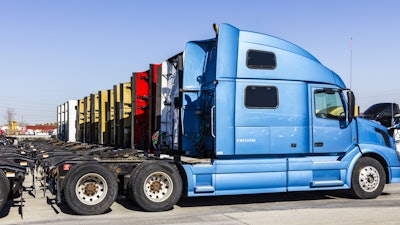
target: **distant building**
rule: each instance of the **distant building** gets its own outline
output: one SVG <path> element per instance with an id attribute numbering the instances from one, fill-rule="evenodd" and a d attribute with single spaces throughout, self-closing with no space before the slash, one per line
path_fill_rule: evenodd
<path id="1" fill-rule="evenodd" d="M 34 135 L 54 135 L 56 131 L 57 127 L 56 125 L 32 125 L 34 126 L 27 125 L 25 134 Z"/>

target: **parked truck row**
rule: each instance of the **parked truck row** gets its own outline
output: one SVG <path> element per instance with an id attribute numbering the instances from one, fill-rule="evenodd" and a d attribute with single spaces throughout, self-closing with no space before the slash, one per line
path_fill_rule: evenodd
<path id="1" fill-rule="evenodd" d="M 152 64 L 148 71 L 132 74 L 130 82 L 114 85 L 112 89 L 99 92 L 76 101 L 75 121 L 69 121 L 64 118 L 74 118 L 73 113 L 59 109 L 60 140 L 73 136 L 76 142 L 36 143 L 35 165 L 43 176 L 43 186 L 55 195 L 58 203 L 65 201 L 72 210 L 79 214 L 92 215 L 106 212 L 119 194 L 124 194 L 136 204 L 146 211 L 161 211 L 171 209 L 181 197 L 233 195 L 281 192 L 348 189 L 358 198 L 375 198 L 380 195 L 386 183 L 400 182 L 400 152 L 396 150 L 395 143 L 387 128 L 379 124 L 354 116 L 355 97 L 337 74 L 323 65 L 309 52 L 285 40 L 264 34 L 241 30 L 228 24 L 214 25 L 216 36 L 206 40 L 188 42 L 184 51 L 159 64 Z"/>
<path id="2" fill-rule="evenodd" d="M 0 136 L 0 193 L 0 212 L 8 200 L 12 200 L 19 199 L 19 204 L 22 208 L 23 201 L 22 198 L 22 194 L 24 189 L 23 184 L 28 171 L 29 170 L 33 171 L 35 167 L 35 151 L 33 148 L 26 150 L 26 146 L 22 145 L 13 145 L 14 141 L 15 140 L 7 138 L 4 136 Z M 28 188 L 34 188 L 34 184 L 32 186 Z"/>

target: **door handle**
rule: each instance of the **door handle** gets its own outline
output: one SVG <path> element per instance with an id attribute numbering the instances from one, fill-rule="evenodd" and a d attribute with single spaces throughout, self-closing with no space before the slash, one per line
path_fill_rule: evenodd
<path id="1" fill-rule="evenodd" d="M 314 146 L 317 147 L 323 147 L 323 142 L 318 142 L 314 143 Z"/>

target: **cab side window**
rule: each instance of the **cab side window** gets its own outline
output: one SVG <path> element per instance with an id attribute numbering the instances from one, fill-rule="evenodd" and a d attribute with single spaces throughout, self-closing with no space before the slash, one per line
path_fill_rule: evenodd
<path id="1" fill-rule="evenodd" d="M 339 120 L 341 118 L 345 118 L 345 112 L 343 104 L 341 97 L 340 92 L 332 90 L 328 91 L 322 89 L 320 90 L 316 90 L 314 94 L 315 112 L 316 117 L 320 118 L 329 119 Z"/>

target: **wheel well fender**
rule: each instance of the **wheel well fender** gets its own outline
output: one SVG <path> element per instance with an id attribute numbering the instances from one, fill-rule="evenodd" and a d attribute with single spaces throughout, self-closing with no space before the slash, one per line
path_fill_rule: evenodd
<path id="1" fill-rule="evenodd" d="M 354 168 L 357 162 L 360 158 L 368 157 L 372 158 L 376 160 L 383 166 L 385 173 L 386 178 L 386 183 L 388 183 L 390 174 L 388 170 L 388 167 L 386 162 L 384 158 L 378 154 L 376 153 L 369 152 L 369 153 L 362 154 L 362 153 L 357 154 L 350 163 L 348 167 L 347 177 L 346 181 L 350 188 L 351 186 L 351 179 Z"/>
<path id="2" fill-rule="evenodd" d="M 383 167 L 385 172 L 386 178 L 386 183 L 388 183 L 390 179 L 388 178 L 390 178 L 390 174 L 388 169 L 388 165 L 386 161 L 381 155 L 374 153 L 367 153 L 362 156 L 364 157 L 369 157 L 374 159 L 378 161 Z"/>
<path id="3" fill-rule="evenodd" d="M 351 189 L 351 184 L 352 174 L 355 166 L 358 160 L 363 157 L 362 153 L 359 151 L 352 159 L 347 168 L 347 173 L 346 182 Z"/>
<path id="4" fill-rule="evenodd" d="M 177 163 L 173 163 L 176 167 L 178 170 L 180 176 L 182 180 L 182 196 L 183 196 L 187 197 L 188 189 L 188 180 L 185 170 L 182 165 L 183 164 Z"/>

